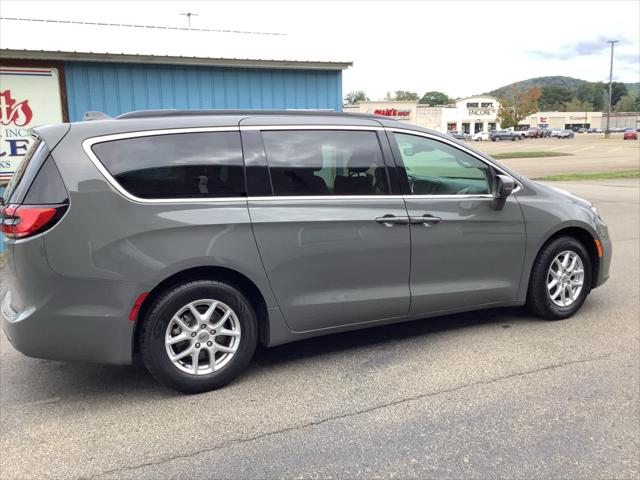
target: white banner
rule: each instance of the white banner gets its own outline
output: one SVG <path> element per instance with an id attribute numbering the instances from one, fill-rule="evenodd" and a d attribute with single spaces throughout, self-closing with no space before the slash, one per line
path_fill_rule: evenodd
<path id="1" fill-rule="evenodd" d="M 36 68 L 1 66 L 0 71 L 0 185 L 7 183 L 14 173 L 29 147 L 30 142 L 29 129 L 39 126 L 63 122 L 62 107 L 58 70 L 54 68 Z"/>

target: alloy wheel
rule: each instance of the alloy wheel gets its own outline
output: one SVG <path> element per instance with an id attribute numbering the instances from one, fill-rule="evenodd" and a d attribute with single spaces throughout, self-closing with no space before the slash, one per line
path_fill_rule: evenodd
<path id="1" fill-rule="evenodd" d="M 547 276 L 547 289 L 549 297 L 554 304 L 561 307 L 567 307 L 573 304 L 578 298 L 583 288 L 584 282 L 584 266 L 581 258 L 575 251 L 567 250 L 558 254 L 551 263 Z"/>

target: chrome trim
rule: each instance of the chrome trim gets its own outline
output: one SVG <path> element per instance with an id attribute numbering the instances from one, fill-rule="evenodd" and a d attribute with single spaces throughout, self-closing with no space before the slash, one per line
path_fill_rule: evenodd
<path id="1" fill-rule="evenodd" d="M 240 125 L 240 131 L 271 130 L 340 130 L 371 131 L 381 131 L 386 130 L 381 126 L 372 126 L 350 125 L 329 125 L 326 124 L 322 125 L 255 125 L 245 125 L 247 126 Z"/>
<path id="2" fill-rule="evenodd" d="M 91 147 L 96 144 L 116 140 L 152 136 L 188 133 L 217 132 L 222 131 L 234 131 L 239 132 L 239 128 L 235 126 L 233 127 L 200 127 L 167 129 L 140 131 L 116 134 L 112 134 L 88 138 L 82 142 L 82 147 L 85 152 L 94 165 L 111 185 L 124 197 L 134 202 L 151 204 L 164 203 L 229 203 L 246 202 L 247 197 L 175 198 L 147 199 L 135 196 L 124 189 L 110 173 L 94 153 Z"/>
<path id="3" fill-rule="evenodd" d="M 293 196 L 251 196 L 247 197 L 247 201 L 277 201 L 290 200 L 303 201 L 330 200 L 334 201 L 355 200 L 403 200 L 403 195 L 355 195 L 351 196 L 345 195 L 300 196 Z"/>
<path id="4" fill-rule="evenodd" d="M 441 136 L 419 131 L 393 127 L 388 127 L 384 130 L 391 132 L 395 132 L 419 136 L 431 139 L 445 143 L 472 156 L 483 163 L 491 165 L 496 170 L 512 179 L 518 187 L 512 191 L 512 195 L 518 192 L 523 186 L 521 182 L 514 178 L 512 175 L 505 171 L 499 166 L 474 152 L 463 145 Z M 445 196 L 431 195 L 423 195 L 428 198 L 439 197 L 441 198 Z M 459 198 L 460 196 L 454 196 Z M 492 194 L 490 197 L 493 198 Z"/>
<path id="5" fill-rule="evenodd" d="M 494 199 L 495 197 L 490 194 L 465 194 L 457 195 L 453 194 L 447 195 L 403 195 L 404 200 L 415 199 L 457 199 L 461 200 L 470 199 Z"/>

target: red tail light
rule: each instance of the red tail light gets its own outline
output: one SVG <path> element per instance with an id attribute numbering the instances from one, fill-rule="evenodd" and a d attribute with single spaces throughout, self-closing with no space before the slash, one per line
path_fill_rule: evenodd
<path id="1" fill-rule="evenodd" d="M 66 205 L 46 206 L 14 205 L 9 205 L 2 208 L 1 213 L 1 221 L 2 233 L 9 238 L 14 239 L 19 239 L 28 237 L 44 231 L 52 227 L 62 216 L 67 207 Z"/>

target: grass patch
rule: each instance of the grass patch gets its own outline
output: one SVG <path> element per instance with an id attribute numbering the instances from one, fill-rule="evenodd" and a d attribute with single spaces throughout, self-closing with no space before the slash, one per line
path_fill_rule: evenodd
<path id="1" fill-rule="evenodd" d="M 570 156 L 573 154 L 556 151 L 521 151 L 517 152 L 507 152 L 492 154 L 490 154 L 493 158 L 498 159 L 525 158 L 532 158 L 555 157 Z"/>
<path id="2" fill-rule="evenodd" d="M 538 178 L 535 180 L 558 181 L 589 180 L 608 179 L 640 178 L 640 170 L 631 170 L 629 171 L 612 171 L 604 172 L 582 173 L 563 174 L 553 175 Z"/>

